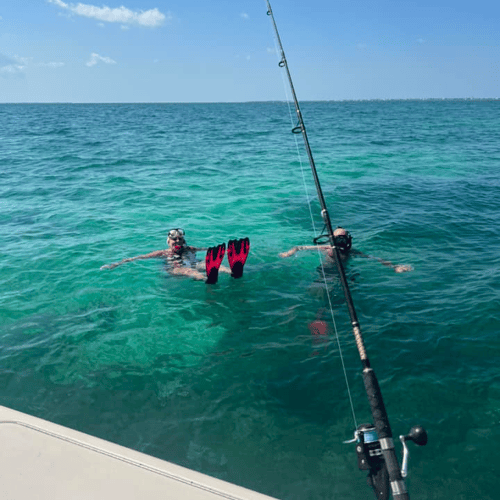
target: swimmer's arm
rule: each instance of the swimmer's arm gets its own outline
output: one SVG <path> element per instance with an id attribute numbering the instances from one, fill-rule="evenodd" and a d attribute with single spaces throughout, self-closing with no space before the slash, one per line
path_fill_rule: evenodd
<path id="1" fill-rule="evenodd" d="M 410 265 L 397 265 L 383 259 L 370 255 L 364 253 L 354 249 L 350 251 L 352 255 L 376 260 L 385 266 L 393 269 L 397 273 L 412 271 L 414 268 Z"/>
<path id="2" fill-rule="evenodd" d="M 293 255 L 298 251 L 307 250 L 312 250 L 316 249 L 327 250 L 331 248 L 329 245 L 311 245 L 309 246 L 296 246 L 289 250 L 285 252 L 280 253 L 279 255 L 282 259 L 283 258 L 289 257 Z"/>
<path id="3" fill-rule="evenodd" d="M 100 270 L 108 269 L 112 269 L 120 265 L 137 260 L 153 258 L 157 258 L 166 256 L 165 250 L 158 250 L 147 254 L 123 259 L 122 261 L 102 266 Z"/>

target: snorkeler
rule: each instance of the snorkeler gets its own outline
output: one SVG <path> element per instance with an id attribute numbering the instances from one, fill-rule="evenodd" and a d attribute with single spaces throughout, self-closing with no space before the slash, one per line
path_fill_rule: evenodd
<path id="1" fill-rule="evenodd" d="M 155 258 L 165 258 L 169 274 L 188 276 L 196 280 L 204 280 L 208 284 L 216 284 L 219 271 L 225 272 L 236 278 L 240 278 L 243 274 L 243 268 L 249 253 L 250 243 L 248 238 L 228 241 L 227 251 L 230 268 L 221 265 L 226 251 L 226 247 L 224 243 L 215 247 L 203 248 L 188 246 L 185 239 L 185 233 L 183 229 L 177 228 L 169 231 L 167 238 L 167 249 L 159 250 L 146 254 L 124 259 L 120 262 L 104 265 L 100 269 L 112 269 L 122 264 L 136 260 Z M 200 251 L 207 251 L 204 262 L 196 261 L 196 254 Z"/>
<path id="2" fill-rule="evenodd" d="M 339 250 L 342 260 L 347 259 L 350 255 L 373 259 L 375 259 L 383 265 L 392 268 L 395 272 L 400 273 L 414 270 L 411 265 L 396 265 L 380 258 L 365 254 L 357 250 L 352 248 L 352 237 L 347 230 L 339 226 L 335 229 L 334 233 L 335 245 Z M 313 245 L 309 246 L 296 246 L 285 252 L 280 253 L 279 256 L 283 258 L 292 256 L 298 251 L 319 249 L 327 255 L 331 260 L 334 257 L 333 250 L 330 245 Z"/>

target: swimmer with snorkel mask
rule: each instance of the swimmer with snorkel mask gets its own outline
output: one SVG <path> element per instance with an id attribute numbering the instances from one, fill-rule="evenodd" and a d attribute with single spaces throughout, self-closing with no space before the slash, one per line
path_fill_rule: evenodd
<path id="1" fill-rule="evenodd" d="M 243 267 L 249 254 L 250 243 L 248 238 L 228 241 L 227 251 L 230 268 L 221 265 L 226 251 L 226 247 L 224 243 L 215 247 L 203 248 L 188 246 L 185 237 L 185 231 L 179 227 L 168 231 L 167 242 L 167 249 L 159 250 L 146 254 L 124 259 L 120 262 L 104 265 L 100 269 L 113 269 L 118 266 L 133 261 L 154 258 L 165 258 L 168 272 L 173 275 L 188 276 L 196 280 L 202 280 L 209 284 L 216 284 L 219 271 L 230 274 L 233 278 L 240 278 L 243 274 Z M 200 251 L 207 251 L 205 262 L 197 261 L 195 254 Z"/>
<path id="2" fill-rule="evenodd" d="M 364 253 L 352 248 L 352 237 L 348 231 L 339 226 L 335 230 L 333 235 L 335 241 L 335 245 L 338 249 L 342 260 L 345 261 L 350 255 L 373 259 L 376 260 L 385 266 L 390 267 L 397 273 L 412 271 L 413 267 L 410 265 L 396 265 L 390 262 Z M 333 260 L 334 256 L 333 250 L 330 245 L 311 245 L 307 246 L 296 246 L 285 252 L 280 253 L 279 256 L 282 258 L 290 257 L 299 251 L 320 249 L 328 258 Z"/>
<path id="3" fill-rule="evenodd" d="M 333 234 L 336 248 L 339 250 L 340 257 L 343 262 L 347 260 L 350 255 L 373 259 L 378 261 L 383 265 L 392 268 L 397 273 L 401 273 L 414 270 L 411 265 L 396 265 L 388 261 L 369 255 L 363 253 L 357 250 L 352 248 L 352 237 L 347 230 L 339 226 L 335 230 Z M 326 256 L 328 262 L 333 264 L 335 258 L 333 248 L 329 245 L 311 245 L 309 246 L 296 246 L 285 252 L 280 253 L 279 256 L 283 258 L 290 257 L 299 251 L 320 249 Z M 330 333 L 330 328 L 327 322 L 321 319 L 326 309 L 322 307 L 317 313 L 315 320 L 308 325 L 309 329 L 316 340 L 323 338 Z"/>

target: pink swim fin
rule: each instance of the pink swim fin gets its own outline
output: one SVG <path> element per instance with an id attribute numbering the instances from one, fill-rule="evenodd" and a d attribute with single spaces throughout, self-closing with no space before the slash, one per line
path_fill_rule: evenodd
<path id="1" fill-rule="evenodd" d="M 245 238 L 237 240 L 230 240 L 228 243 L 228 258 L 231 270 L 231 276 L 234 278 L 241 278 L 243 274 L 243 269 L 249 253 L 250 247 L 250 243 L 249 238 Z"/>
<path id="2" fill-rule="evenodd" d="M 222 244 L 208 249 L 207 252 L 205 262 L 206 260 L 206 271 L 207 277 L 206 284 L 213 284 L 217 283 L 219 271 L 221 265 L 225 254 L 226 247 L 224 243 Z"/>

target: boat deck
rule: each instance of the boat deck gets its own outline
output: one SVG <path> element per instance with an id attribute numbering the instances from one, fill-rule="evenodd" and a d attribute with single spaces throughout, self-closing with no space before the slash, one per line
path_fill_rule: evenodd
<path id="1" fill-rule="evenodd" d="M 213 500 L 219 499 L 258 500 L 273 500 L 267 496 L 103 440 L 53 423 L 0 406 L 0 475 L 2 498 L 21 500 L 36 498 L 40 500 L 79 500 L 120 498 L 120 500 L 154 499 Z"/>

